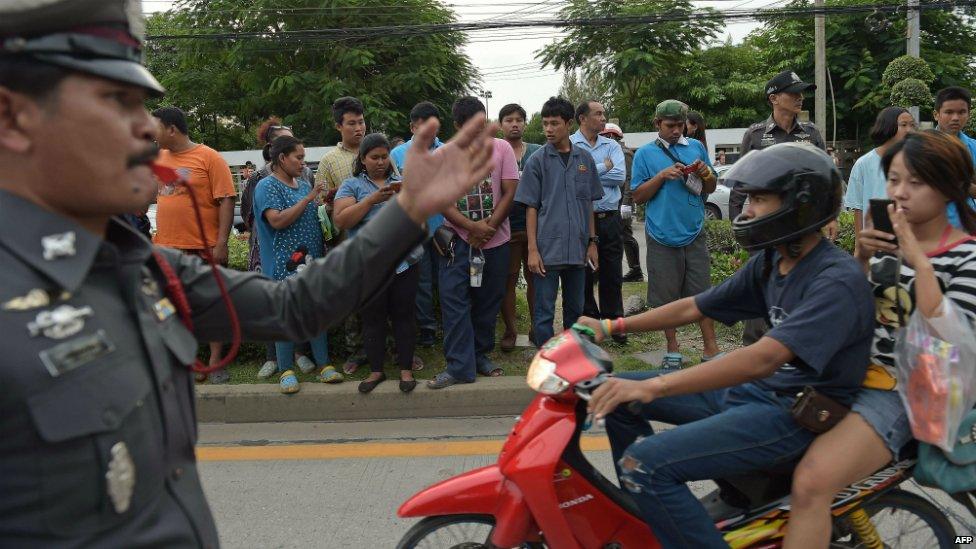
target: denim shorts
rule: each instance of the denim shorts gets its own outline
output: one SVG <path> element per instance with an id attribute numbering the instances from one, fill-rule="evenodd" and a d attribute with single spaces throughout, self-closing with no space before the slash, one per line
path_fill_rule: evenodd
<path id="1" fill-rule="evenodd" d="M 872 389 L 862 389 L 858 394 L 852 407 L 852 411 L 860 415 L 874 430 L 882 439 L 888 449 L 892 452 L 894 459 L 898 459 L 899 453 L 913 438 L 908 417 L 902 401 L 897 391 L 892 391 Z"/>

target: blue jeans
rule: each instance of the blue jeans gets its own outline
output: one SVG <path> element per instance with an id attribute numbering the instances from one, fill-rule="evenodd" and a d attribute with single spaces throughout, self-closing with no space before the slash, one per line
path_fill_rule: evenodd
<path id="1" fill-rule="evenodd" d="M 437 255 L 441 310 L 444 329 L 444 348 L 447 365 L 446 372 L 457 381 L 474 382 L 479 367 L 486 361 L 486 355 L 492 351 L 495 343 L 495 330 L 506 285 L 509 260 L 509 243 L 483 251 L 485 261 L 481 287 L 475 288 L 470 286 L 469 258 L 470 246 L 459 237 L 455 246 L 455 258 L 450 264 L 448 259 Z"/>
<path id="2" fill-rule="evenodd" d="M 433 248 L 432 244 L 428 241 L 424 245 L 425 252 L 417 265 L 420 271 L 420 277 L 416 295 L 416 318 L 418 328 L 423 332 L 436 333 L 437 324 L 433 302 L 434 283 L 438 278 L 438 261 L 440 257 Z"/>
<path id="3" fill-rule="evenodd" d="M 278 367 L 278 372 L 281 373 L 292 368 L 294 363 L 295 342 L 287 341 L 278 341 L 274 343 Z M 327 334 L 324 333 L 308 341 L 311 348 L 313 357 L 317 366 L 322 367 L 328 364 L 329 360 Z"/>
<path id="4" fill-rule="evenodd" d="M 748 383 L 732 388 L 658 399 L 642 407 L 641 418 L 621 408 L 606 417 L 606 427 L 621 486 L 629 492 L 639 506 L 642 515 L 664 548 L 728 548 L 705 509 L 685 484 L 690 481 L 721 478 L 758 472 L 798 460 L 815 437 L 813 433 L 799 426 L 789 413 L 794 398 L 767 391 L 754 384 Z M 647 420 L 654 420 L 679 425 L 673 429 L 655 434 Z M 617 376 L 630 379 L 646 379 L 663 373 L 663 371 L 623 373 Z"/>
<path id="5" fill-rule="evenodd" d="M 583 266 L 546 266 L 546 276 L 532 274 L 535 281 L 535 301 L 533 305 L 533 332 L 536 345 L 541 346 L 554 336 L 553 324 L 557 294 L 562 281 L 563 315 L 563 329 L 570 328 L 583 313 L 584 303 L 585 274 Z"/>

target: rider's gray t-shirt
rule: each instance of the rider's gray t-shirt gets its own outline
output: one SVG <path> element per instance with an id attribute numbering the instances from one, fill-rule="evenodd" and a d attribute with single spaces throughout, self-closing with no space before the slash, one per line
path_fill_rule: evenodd
<path id="1" fill-rule="evenodd" d="M 867 278 L 856 261 L 848 253 L 823 240 L 785 276 L 778 273 L 779 254 L 774 252 L 771 274 L 763 281 L 764 253 L 755 254 L 733 277 L 694 298 L 698 307 L 704 315 L 727 324 L 764 315 L 772 327 L 765 335 L 779 341 L 796 355 L 795 359 L 781 366 L 773 375 L 755 382 L 759 386 L 784 394 L 797 393 L 808 385 L 843 403 L 850 403 L 862 384 L 867 368 L 874 323 L 874 304 Z"/>

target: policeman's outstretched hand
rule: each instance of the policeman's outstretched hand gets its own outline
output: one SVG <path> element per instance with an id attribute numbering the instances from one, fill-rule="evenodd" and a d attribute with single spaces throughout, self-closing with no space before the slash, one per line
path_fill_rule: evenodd
<path id="1" fill-rule="evenodd" d="M 488 124 L 484 118 L 472 117 L 447 144 L 434 151 L 429 150 L 440 126 L 436 118 L 430 118 L 420 126 L 414 136 L 412 145 L 408 151 L 403 171 L 404 176 L 402 192 L 397 195 L 397 201 L 411 218 L 420 225 L 433 214 L 441 212 L 454 203 L 477 183 L 489 175 L 493 168 L 494 136 L 498 128 L 496 124 Z"/>

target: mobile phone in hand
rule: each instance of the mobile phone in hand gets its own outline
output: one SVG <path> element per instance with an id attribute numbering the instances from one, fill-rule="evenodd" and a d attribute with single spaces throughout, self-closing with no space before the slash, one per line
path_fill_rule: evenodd
<path id="1" fill-rule="evenodd" d="M 681 168 L 682 173 L 685 175 L 689 175 L 693 173 L 697 172 L 697 168 L 695 164 L 691 164 L 693 165 L 688 165 Z"/>
<path id="2" fill-rule="evenodd" d="M 870 211 L 873 227 L 874 229 L 894 235 L 895 234 L 888 210 L 888 206 L 895 203 L 889 199 L 869 199 Z M 897 245 L 897 238 L 891 242 Z"/>
<path id="3" fill-rule="evenodd" d="M 587 258 L 587 266 L 588 266 L 590 270 L 595 272 L 597 269 L 596 265 L 595 265 L 591 259 Z"/>
<path id="4" fill-rule="evenodd" d="M 402 183 L 400 182 L 390 182 L 389 185 L 394 193 L 398 193 L 400 192 L 402 187 Z"/>

